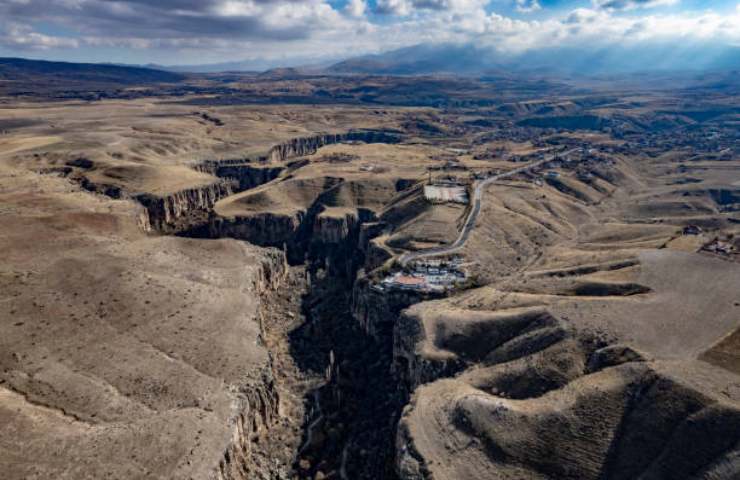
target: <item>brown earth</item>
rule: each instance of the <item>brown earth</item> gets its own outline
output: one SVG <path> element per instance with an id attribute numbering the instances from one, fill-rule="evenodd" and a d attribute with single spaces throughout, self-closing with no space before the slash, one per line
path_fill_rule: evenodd
<path id="1" fill-rule="evenodd" d="M 411 479 L 520 478 L 736 478 L 740 473 L 740 323 L 740 261 L 707 246 L 738 243 L 738 151 L 704 144 L 711 137 L 730 145 L 738 115 L 728 113 L 705 124 L 679 112 L 687 107 L 679 96 L 624 93 L 619 99 L 543 94 L 543 98 L 510 98 L 489 106 L 442 108 L 283 104 L 244 105 L 213 96 L 43 103 L 4 98 L 0 112 L 0 249 L 0 470 L 9 478 L 390 478 Z M 469 277 L 466 289 L 432 301 L 412 294 L 379 295 L 362 289 L 394 269 L 398 254 L 454 242 L 469 207 L 425 201 L 421 186 L 429 176 L 471 183 L 474 175 L 511 170 L 563 147 L 578 149 L 574 157 L 487 187 L 476 226 L 460 254 Z M 279 89 L 310 96 L 319 80 L 264 80 L 228 88 L 257 89 L 276 103 Z M 613 130 L 538 129 L 527 124 L 568 125 L 579 114 L 596 116 Z M 406 88 L 410 79 L 338 80 L 393 85 Z M 468 84 L 444 79 L 445 89 Z M 682 233 L 686 226 L 702 230 L 696 235 Z"/>

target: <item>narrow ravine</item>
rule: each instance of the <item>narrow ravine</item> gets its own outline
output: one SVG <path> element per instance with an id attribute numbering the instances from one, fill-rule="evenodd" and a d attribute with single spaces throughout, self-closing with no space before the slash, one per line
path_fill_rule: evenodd
<path id="1" fill-rule="evenodd" d="M 265 298 L 262 319 L 262 327 L 265 344 L 270 352 L 280 403 L 281 418 L 271 427 L 266 443 L 254 448 L 253 468 L 264 478 L 339 479 L 394 479 L 394 447 L 396 428 L 403 404 L 397 382 L 391 374 L 393 340 L 391 329 L 382 337 L 368 335 L 352 314 L 353 283 L 362 254 L 349 247 L 356 238 L 351 238 L 340 248 L 336 245 L 329 249 L 314 244 L 307 264 L 293 265 L 283 287 Z"/>
<path id="2" fill-rule="evenodd" d="M 304 429 L 304 441 L 295 465 L 300 478 L 394 479 L 393 463 L 395 430 L 402 407 L 396 383 L 391 375 L 392 341 L 390 336 L 385 343 L 366 334 L 353 317 L 351 310 L 352 282 L 345 278 L 328 275 L 315 280 L 303 301 L 306 323 L 291 334 L 292 355 L 306 371 L 326 371 L 327 381 L 307 398 L 314 414 L 306 419 Z"/>
<path id="3" fill-rule="evenodd" d="M 360 243 L 362 223 L 376 221 L 373 212 L 361 209 L 345 218 L 327 220 L 318 217 L 325 207 L 323 195 L 302 215 L 300 223 L 287 238 L 243 238 L 213 222 L 213 209 L 219 199 L 279 179 L 282 169 L 263 167 L 258 161 L 244 160 L 206 162 L 196 169 L 219 177 L 220 182 L 164 198 L 134 197 L 142 205 L 145 230 L 154 233 L 206 239 L 237 238 L 260 246 L 282 248 L 290 265 L 281 287 L 263 294 L 260 314 L 261 340 L 268 350 L 278 403 L 278 415 L 273 416 L 266 432 L 242 440 L 250 445 L 234 447 L 234 454 L 226 453 L 222 477 L 228 479 L 254 478 L 263 479 L 356 479 L 393 480 L 397 478 L 394 469 L 395 433 L 406 395 L 392 374 L 393 354 L 392 321 L 370 333 L 353 314 L 353 300 L 358 274 L 366 261 Z M 362 131 L 297 139 L 272 148 L 267 157 L 285 160 L 315 152 L 320 146 L 347 141 L 396 143 L 400 138 L 383 131 Z M 90 184 L 84 188 L 101 192 L 101 187 Z"/>

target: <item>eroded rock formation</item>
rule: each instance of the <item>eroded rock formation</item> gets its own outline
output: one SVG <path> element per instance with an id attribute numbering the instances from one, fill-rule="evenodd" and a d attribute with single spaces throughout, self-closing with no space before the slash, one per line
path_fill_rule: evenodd
<path id="1" fill-rule="evenodd" d="M 213 184 L 201 187 L 196 187 L 162 196 L 157 196 L 149 194 L 140 194 L 133 197 L 145 207 L 148 213 L 148 225 L 156 231 L 166 232 L 178 229 L 178 222 L 195 211 L 206 212 L 212 208 L 218 200 L 233 194 L 233 186 L 229 183 L 220 181 Z"/>
<path id="2" fill-rule="evenodd" d="M 283 253 L 229 240 L 202 241 L 175 237 L 145 235 L 141 230 L 138 204 L 84 193 L 66 179 L 10 170 L 0 177 L 3 222 L 17 226 L 0 240 L 5 253 L 0 283 L 7 296 L 0 317 L 0 418 L 4 432 L 14 432 L 0 449 L 3 478 L 210 478 L 251 479 L 251 444 L 265 434 L 278 415 L 279 402 L 269 354 L 261 341 L 260 315 L 263 295 L 281 286 L 287 267 Z M 31 198 L 35 208 L 26 207 Z"/>

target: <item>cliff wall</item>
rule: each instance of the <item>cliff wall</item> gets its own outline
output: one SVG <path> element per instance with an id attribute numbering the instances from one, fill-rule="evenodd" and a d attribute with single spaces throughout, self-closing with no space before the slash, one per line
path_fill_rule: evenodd
<path id="1" fill-rule="evenodd" d="M 180 222 L 194 211 L 206 212 L 214 207 L 216 202 L 234 193 L 233 185 L 229 182 L 221 181 L 208 185 L 179 191 L 168 195 L 158 196 L 147 194 L 140 194 L 133 197 L 146 208 L 148 215 L 148 224 L 150 229 L 162 232 L 177 231 Z"/>
<path id="2" fill-rule="evenodd" d="M 270 362 L 249 386 L 240 387 L 232 406 L 232 415 L 228 422 L 231 433 L 222 457 L 211 476 L 215 480 L 247 480 L 253 478 L 258 467 L 253 456 L 255 442 L 263 441 L 269 435 L 270 429 L 280 417 L 280 399 L 275 381 L 271 355 Z M 283 253 L 276 250 L 266 250 L 258 269 L 253 277 L 251 289 L 260 299 L 282 286 L 288 271 L 287 261 Z M 264 310 L 271 307 L 261 302 L 258 314 L 258 319 L 263 336 L 262 319 Z"/>
<path id="3" fill-rule="evenodd" d="M 392 132 L 381 131 L 377 130 L 360 130 L 337 134 L 324 134 L 293 139 L 281 144 L 277 145 L 270 149 L 264 160 L 281 162 L 291 158 L 310 155 L 315 153 L 320 148 L 324 146 L 340 143 L 358 141 L 369 143 L 387 143 L 391 144 L 400 142 L 400 136 Z"/>

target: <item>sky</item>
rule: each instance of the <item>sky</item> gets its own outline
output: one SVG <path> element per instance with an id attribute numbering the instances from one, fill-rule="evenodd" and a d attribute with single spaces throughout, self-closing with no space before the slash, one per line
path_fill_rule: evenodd
<path id="1" fill-rule="evenodd" d="M 0 0 L 0 56 L 8 56 L 71 61 L 174 65 L 197 65 L 239 61 L 272 66 L 322 63 L 368 53 L 377 53 L 422 43 L 468 43 L 513 54 L 557 46 L 601 45 L 612 47 L 673 43 L 683 45 L 695 43 L 740 46 L 740 0 L 304 0 Z"/>

